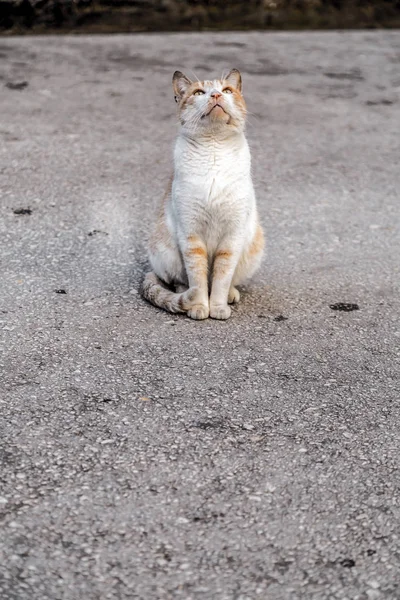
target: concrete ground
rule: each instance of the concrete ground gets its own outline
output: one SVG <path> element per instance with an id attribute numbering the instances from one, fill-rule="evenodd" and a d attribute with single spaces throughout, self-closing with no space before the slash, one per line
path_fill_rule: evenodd
<path id="1" fill-rule="evenodd" d="M 152 599 L 285 600 L 310 599 L 371 600 L 400 598 L 400 481 L 399 346 L 400 32 L 141 35 L 106 37 L 1 38 L 0 42 L 0 257 L 1 265 L 0 322 L 2 328 L 0 470 L 0 600 L 99 600 Z M 260 211 L 267 238 L 267 252 L 261 271 L 243 293 L 243 299 L 228 322 L 197 322 L 163 312 L 145 303 L 137 293 L 146 265 L 146 240 L 171 169 L 171 149 L 176 129 L 170 76 L 175 69 L 213 76 L 230 67 L 241 68 L 250 112 L 248 131 Z M 359 310 L 347 312 L 330 308 L 338 303 L 358 304 Z"/>

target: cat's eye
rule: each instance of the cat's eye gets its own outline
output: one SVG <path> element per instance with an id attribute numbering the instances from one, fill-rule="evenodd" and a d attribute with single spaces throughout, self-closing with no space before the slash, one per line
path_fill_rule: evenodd
<path id="1" fill-rule="evenodd" d="M 233 93 L 232 89 L 228 88 L 224 88 L 226 89 L 223 89 L 223 93 L 231 94 Z"/>
<path id="2" fill-rule="evenodd" d="M 193 91 L 193 95 L 197 96 L 202 95 L 204 95 L 205 92 L 203 90 L 199 89 L 197 90 L 194 92 Z"/>

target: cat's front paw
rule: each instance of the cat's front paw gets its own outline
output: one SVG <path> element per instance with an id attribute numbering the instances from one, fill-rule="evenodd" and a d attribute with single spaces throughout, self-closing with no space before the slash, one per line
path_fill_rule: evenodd
<path id="1" fill-rule="evenodd" d="M 195 304 L 197 305 L 193 305 L 187 312 L 187 315 L 191 318 L 197 320 L 201 320 L 205 319 L 209 317 L 209 309 L 208 305 L 199 304 Z"/>
<path id="2" fill-rule="evenodd" d="M 215 305 L 210 307 L 210 317 L 214 319 L 223 320 L 224 320 L 228 319 L 231 315 L 231 308 L 227 305 Z"/>

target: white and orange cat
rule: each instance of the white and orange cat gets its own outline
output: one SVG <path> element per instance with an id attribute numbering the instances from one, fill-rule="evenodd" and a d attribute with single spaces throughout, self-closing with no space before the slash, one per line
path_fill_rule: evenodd
<path id="1" fill-rule="evenodd" d="M 184 312 L 193 319 L 228 319 L 232 313 L 229 304 L 239 302 L 240 294 L 236 287 L 252 276 L 260 264 L 265 241 L 258 217 L 250 169 L 251 162 L 249 149 L 244 132 L 246 113 L 246 107 L 242 92 L 241 74 L 234 69 L 222 80 L 191 81 L 178 70 L 173 75 L 173 87 L 178 109 L 180 128 L 174 151 L 174 175 L 160 211 L 159 217 L 150 241 L 149 256 L 153 271 L 146 275 L 142 289 L 143 296 L 154 305 L 173 313 Z"/>

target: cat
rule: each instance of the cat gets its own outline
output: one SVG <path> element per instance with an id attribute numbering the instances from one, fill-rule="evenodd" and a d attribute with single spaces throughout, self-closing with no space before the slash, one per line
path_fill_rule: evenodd
<path id="1" fill-rule="evenodd" d="M 178 70 L 173 74 L 173 89 L 178 108 L 180 127 L 174 151 L 174 174 L 162 204 L 157 222 L 149 244 L 149 258 L 153 271 L 147 274 L 142 285 L 142 294 L 149 302 L 172 313 L 185 313 L 193 319 L 228 319 L 231 314 L 230 304 L 239 302 L 240 294 L 236 287 L 252 276 L 260 265 L 264 247 L 264 234 L 259 222 L 250 169 L 251 162 L 249 149 L 244 132 L 246 115 L 246 107 L 242 92 L 242 78 L 238 69 L 233 69 L 221 80 L 192 81 Z"/>

